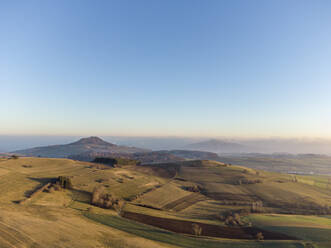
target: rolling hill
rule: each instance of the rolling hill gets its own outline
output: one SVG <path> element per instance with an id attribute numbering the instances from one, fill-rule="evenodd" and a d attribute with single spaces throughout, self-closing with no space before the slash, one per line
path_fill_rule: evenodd
<path id="1" fill-rule="evenodd" d="M 97 137 L 90 137 L 88 138 L 83 138 L 75 142 L 69 144 L 61 145 L 57 145 L 38 147 L 33 148 L 29 149 L 19 150 L 12 152 L 14 153 L 27 156 L 59 158 L 65 158 L 71 155 L 80 154 L 88 152 L 109 153 L 130 153 L 145 152 L 149 150 L 133 147 L 123 146 L 119 146 L 105 141 Z"/>
<path id="2" fill-rule="evenodd" d="M 331 206 L 329 186 L 329 182 L 326 177 L 295 176 L 255 170 L 239 166 L 230 166 L 226 164 L 214 161 L 199 160 L 189 161 L 151 165 L 136 166 L 136 170 L 156 176 L 173 177 L 177 185 L 181 185 L 182 189 L 186 189 L 196 188 L 192 191 L 201 194 L 211 200 L 217 201 L 221 205 L 249 206 L 253 202 L 261 201 L 263 204 L 264 211 L 271 211 L 274 213 L 289 213 L 294 212 L 302 214 L 323 211 L 325 206 Z M 154 206 L 152 202 L 144 202 L 144 204 Z M 148 194 L 158 194 L 156 191 Z M 160 204 L 159 199 L 155 203 Z M 173 195 L 178 196 L 178 193 Z"/>
<path id="3" fill-rule="evenodd" d="M 67 157 L 72 159 L 89 162 L 93 160 L 98 157 L 119 158 L 132 159 L 137 160 L 144 164 L 153 163 L 157 163 L 174 162 L 179 161 L 196 159 L 209 160 L 218 160 L 221 158 L 215 153 L 199 151 L 174 150 L 163 150 L 161 151 L 138 152 L 136 153 L 119 153 L 111 152 L 113 153 L 105 152 L 86 152 L 79 154 L 74 154 Z"/>
<path id="4" fill-rule="evenodd" d="M 255 169 L 278 172 L 284 173 L 301 174 L 308 174 L 331 175 L 331 156 L 314 154 L 297 154 L 299 155 L 291 154 L 233 154 L 231 155 L 223 155 L 217 160 L 233 164 L 240 165 Z"/>
<path id="5" fill-rule="evenodd" d="M 323 214 L 330 210 L 330 192 L 327 177 L 310 177 L 298 175 L 295 179 L 289 175 L 265 172 L 208 160 L 195 160 L 137 166 L 128 164 L 118 168 L 100 167 L 96 164 L 65 159 L 20 157 L 22 158 L 4 158 L 0 160 L 0 207 L 0 247 L 144 247 L 229 248 L 233 247 L 244 248 L 271 248 L 312 247 L 327 248 L 331 241 L 331 226 L 328 216 Z M 101 208 L 90 204 L 91 195 L 95 188 L 102 186 L 107 193 L 127 200 L 122 214 L 118 215 L 114 210 Z M 34 195 L 35 191 L 58 176 L 66 176 L 72 179 L 73 189 L 39 193 Z M 241 219 L 242 225 L 232 226 L 220 217 L 228 215 L 229 211 L 242 214 Z M 195 237 L 192 233 L 192 224 L 203 226 L 202 237 Z M 257 232 L 262 232 L 266 240 L 261 243 L 254 240 Z M 262 202 L 259 209 L 252 210 L 257 202 Z M 305 246 L 308 242 L 316 246 Z"/>
<path id="6" fill-rule="evenodd" d="M 79 154 L 76 154 L 68 156 L 68 158 L 76 160 L 84 161 L 89 162 L 93 161 L 96 158 L 120 158 L 136 160 L 141 162 L 142 163 L 150 163 L 171 162 L 184 160 L 184 158 L 173 155 L 169 153 L 162 152 L 156 151 L 151 151 L 149 152 L 128 153 L 104 152 L 87 152 Z"/>

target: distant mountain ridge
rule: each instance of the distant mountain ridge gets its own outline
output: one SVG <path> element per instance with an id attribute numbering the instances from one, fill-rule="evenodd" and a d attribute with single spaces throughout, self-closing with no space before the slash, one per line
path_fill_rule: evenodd
<path id="1" fill-rule="evenodd" d="M 38 147 L 27 149 L 14 151 L 13 153 L 29 156 L 51 157 L 58 158 L 65 158 L 71 155 L 80 154 L 88 152 L 111 153 L 129 153 L 146 152 L 150 150 L 140 148 L 124 146 L 119 146 L 105 141 L 98 137 L 92 136 L 93 137 L 83 138 L 75 142 L 63 145 L 55 145 Z"/>
<path id="2" fill-rule="evenodd" d="M 95 136 L 90 136 L 92 137 L 84 138 L 83 138 L 75 142 L 69 144 L 74 145 L 95 145 L 112 146 L 112 147 L 116 146 L 116 145 L 105 141 L 100 138 Z"/>

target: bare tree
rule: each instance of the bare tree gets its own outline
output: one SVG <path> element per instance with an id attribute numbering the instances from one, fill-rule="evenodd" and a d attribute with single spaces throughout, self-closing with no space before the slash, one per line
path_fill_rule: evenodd
<path id="1" fill-rule="evenodd" d="M 18 156 L 14 154 L 14 155 L 11 156 L 12 159 L 18 159 L 19 157 Z"/>
<path id="2" fill-rule="evenodd" d="M 260 241 L 264 240 L 264 236 L 263 236 L 262 232 L 260 232 L 256 234 L 256 238 L 259 242 Z"/>
<path id="3" fill-rule="evenodd" d="M 121 216 L 122 214 L 122 212 L 126 204 L 126 201 L 122 200 L 118 200 L 117 204 L 114 205 L 114 208 L 118 214 L 119 215 Z"/>
<path id="4" fill-rule="evenodd" d="M 97 186 L 99 187 L 95 187 L 93 191 L 92 196 L 91 203 L 95 205 L 98 205 L 101 199 L 102 195 L 104 191 L 104 187 L 102 186 Z"/>
<path id="5" fill-rule="evenodd" d="M 192 225 L 192 230 L 194 235 L 199 236 L 202 234 L 202 229 L 198 224 L 194 223 Z"/>

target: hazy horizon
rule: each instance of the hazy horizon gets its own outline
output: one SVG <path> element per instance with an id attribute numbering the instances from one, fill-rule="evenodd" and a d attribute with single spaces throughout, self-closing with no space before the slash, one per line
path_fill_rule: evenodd
<path id="1" fill-rule="evenodd" d="M 191 137 L 169 136 L 153 136 L 105 136 L 97 136 L 108 142 L 118 145 L 130 146 L 154 150 L 172 150 L 176 149 L 193 150 L 189 146 L 193 144 L 215 140 L 228 143 L 233 143 L 242 145 L 246 147 L 243 151 L 233 153 L 266 153 L 270 154 L 275 153 L 288 153 L 297 154 L 310 153 L 331 155 L 331 139 L 293 138 L 279 138 L 275 137 L 263 138 L 249 138 L 227 137 Z M 0 152 L 8 152 L 35 147 L 44 146 L 68 144 L 76 141 L 82 138 L 91 137 L 89 136 L 67 136 L 45 135 L 0 135 Z M 224 151 L 221 150 L 215 153 L 227 153 L 228 149 Z M 210 147 L 211 151 L 214 149 Z"/>

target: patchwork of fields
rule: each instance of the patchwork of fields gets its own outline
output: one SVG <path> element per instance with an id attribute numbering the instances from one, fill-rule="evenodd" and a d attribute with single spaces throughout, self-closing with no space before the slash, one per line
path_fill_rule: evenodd
<path id="1" fill-rule="evenodd" d="M 331 206 L 331 192 L 320 184 L 329 178 L 300 176 L 295 183 L 292 176 L 253 170 L 242 167 L 231 166 L 211 161 L 189 161 L 172 164 L 137 166 L 128 165 L 117 168 L 98 167 L 95 164 L 64 159 L 22 158 L 16 159 L 1 159 L 0 164 L 0 189 L 2 193 L 0 197 L 0 247 L 183 247 L 246 247 L 308 247 L 312 245 L 320 248 L 329 247 L 331 223 L 327 216 L 310 216 L 284 214 L 290 211 L 305 212 L 309 214 L 310 208 Z M 94 188 L 102 185 L 108 193 L 127 200 L 123 216 L 130 212 L 132 216 L 121 217 L 113 210 L 100 208 L 90 205 L 91 194 Z M 58 176 L 67 176 L 71 178 L 74 189 L 39 194 L 24 205 L 17 203 L 28 198 L 32 192 Z M 275 214 L 262 213 L 246 214 L 242 217 L 245 226 L 228 226 L 220 216 L 232 211 L 249 211 L 253 202 L 263 201 L 263 211 Z M 193 223 L 197 223 L 203 229 L 202 236 L 196 238 L 190 230 Z M 234 235 L 234 230 L 250 230 L 248 237 Z M 266 240 L 258 242 L 253 240 L 257 232 L 263 232 Z M 214 236 L 215 230 L 220 230 L 220 234 Z M 179 229 L 186 229 L 181 235 Z M 292 204 L 299 201 L 301 204 Z"/>

